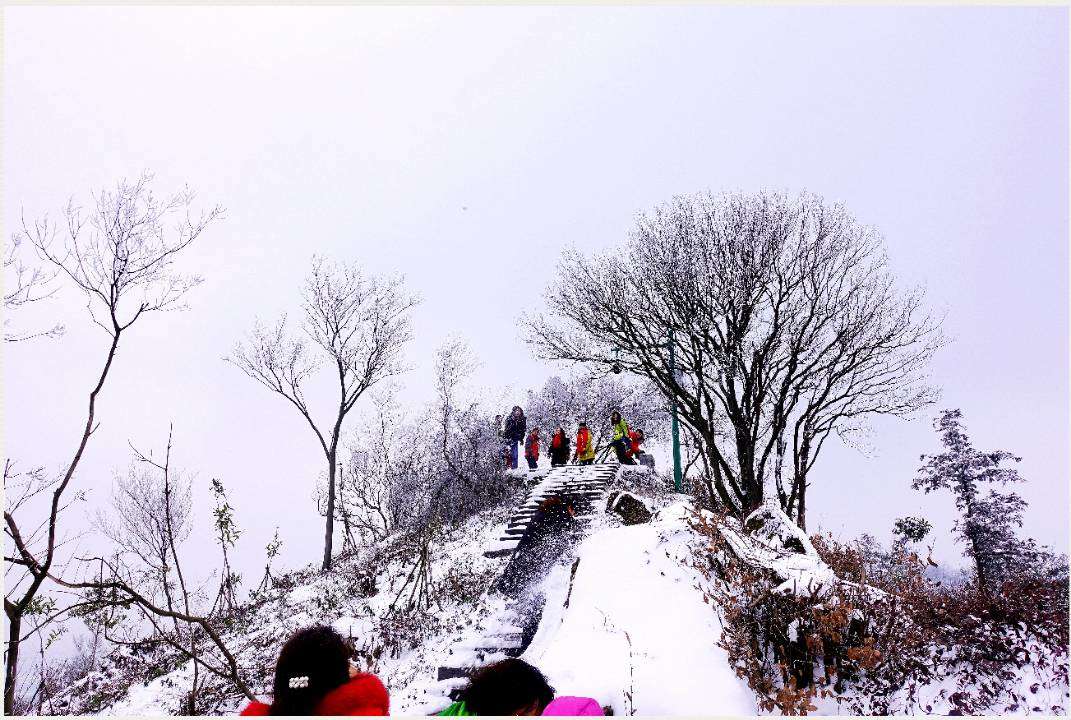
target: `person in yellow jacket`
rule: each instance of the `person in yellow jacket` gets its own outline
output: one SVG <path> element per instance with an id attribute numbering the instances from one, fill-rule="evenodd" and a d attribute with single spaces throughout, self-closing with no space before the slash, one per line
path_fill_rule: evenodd
<path id="1" fill-rule="evenodd" d="M 614 449 L 618 459 L 621 464 L 635 465 L 636 461 L 630 456 L 630 451 L 631 441 L 629 437 L 629 429 L 627 424 L 623 419 L 618 411 L 611 412 L 610 420 L 613 432 L 611 445 Z"/>
<path id="2" fill-rule="evenodd" d="M 581 421 L 577 432 L 575 449 L 573 459 L 578 465 L 589 465 L 593 463 L 595 458 L 595 448 L 594 439 L 591 432 L 587 426 L 586 422 Z"/>

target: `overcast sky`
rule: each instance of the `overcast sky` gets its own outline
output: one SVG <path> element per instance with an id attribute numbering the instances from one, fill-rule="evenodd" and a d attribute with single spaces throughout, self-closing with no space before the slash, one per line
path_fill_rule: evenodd
<path id="1" fill-rule="evenodd" d="M 845 537 L 868 531 L 887 539 L 893 519 L 910 513 L 936 518 L 939 559 L 958 563 L 949 496 L 921 496 L 909 487 L 922 453 L 939 450 L 930 421 L 942 407 L 960 407 L 976 445 L 1020 453 L 1029 534 L 1064 549 L 1068 541 L 1068 29 L 1066 8 L 688 7 L 226 8 L 6 8 L 4 28 L 4 236 L 22 211 L 33 217 L 146 168 L 156 171 L 158 192 L 190 184 L 204 204 L 221 203 L 228 212 L 187 253 L 183 266 L 206 277 L 186 312 L 146 317 L 126 336 L 99 408 L 100 425 L 75 483 L 91 492 L 91 508 L 107 501 L 113 473 L 129 463 L 128 442 L 159 449 L 175 424 L 175 463 L 197 474 L 199 527 L 209 528 L 207 482 L 219 476 L 230 489 L 242 528 L 237 564 L 254 585 L 262 568 L 264 544 L 279 525 L 290 566 L 317 560 L 323 531 L 310 496 L 324 461 L 308 428 L 292 409 L 221 360 L 255 320 L 296 309 L 299 287 L 313 252 L 360 263 L 373 272 L 402 272 L 425 300 L 415 314 L 404 400 L 412 404 L 431 398 L 433 350 L 451 333 L 467 338 L 482 361 L 479 383 L 521 389 L 540 384 L 554 369 L 532 359 L 514 323 L 522 310 L 536 311 L 562 248 L 600 249 L 621 243 L 636 214 L 681 193 L 705 190 L 807 189 L 838 201 L 884 233 L 893 268 L 906 286 L 921 282 L 953 341 L 931 365 L 943 401 L 911 422 L 877 421 L 868 454 L 829 445 L 813 474 L 810 523 Z M 65 337 L 5 347 L 3 425 L 6 456 L 57 469 L 68 460 L 84 420 L 85 396 L 103 361 L 107 338 L 89 323 L 81 297 L 67 290 L 46 306 L 15 318 L 22 325 L 57 316 L 69 327 Z M 208 552 L 209 540 L 195 536 L 189 553 Z"/>

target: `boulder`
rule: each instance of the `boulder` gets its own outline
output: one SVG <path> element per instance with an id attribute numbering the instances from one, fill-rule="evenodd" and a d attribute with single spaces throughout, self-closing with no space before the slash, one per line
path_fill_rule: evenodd
<path id="1" fill-rule="evenodd" d="M 652 518 L 652 513 L 645 502 L 629 492 L 617 491 L 608 496 L 607 511 L 617 514 L 622 520 L 625 525 L 632 525 L 650 522 Z"/>

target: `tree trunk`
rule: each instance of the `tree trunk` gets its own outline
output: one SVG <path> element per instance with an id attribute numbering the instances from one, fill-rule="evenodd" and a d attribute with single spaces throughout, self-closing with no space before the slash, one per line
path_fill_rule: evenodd
<path id="1" fill-rule="evenodd" d="M 14 614 L 10 609 L 6 608 L 9 626 L 9 637 L 6 655 L 6 661 L 4 703 L 4 715 L 10 717 L 13 712 L 20 640 L 22 614 Z"/>
<path id="2" fill-rule="evenodd" d="M 802 530 L 806 530 L 806 493 L 807 485 L 805 476 L 799 479 L 799 489 L 797 503 L 797 514 L 796 523 Z"/>
<path id="3" fill-rule="evenodd" d="M 332 563 L 333 541 L 333 525 L 336 494 L 336 465 L 333 451 L 328 458 L 329 463 L 328 474 L 328 495 L 326 513 L 324 553 L 322 568 L 323 573 L 329 571 Z"/>
<path id="4" fill-rule="evenodd" d="M 972 500 L 968 498 L 965 504 L 964 522 L 965 526 L 964 530 L 971 544 L 972 553 L 974 558 L 979 589 L 984 593 L 988 593 L 988 587 L 986 573 L 983 567 L 983 563 L 975 533 L 972 528 L 971 521 L 974 515 L 974 508 Z"/>

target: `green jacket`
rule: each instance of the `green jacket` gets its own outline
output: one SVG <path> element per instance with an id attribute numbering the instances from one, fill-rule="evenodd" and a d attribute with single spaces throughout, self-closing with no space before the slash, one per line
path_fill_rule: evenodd
<path id="1" fill-rule="evenodd" d="M 619 422 L 613 425 L 613 441 L 617 441 L 628 437 L 629 429 L 623 417 Z"/>
<path id="2" fill-rule="evenodd" d="M 457 701 L 442 711 L 436 714 L 438 716 L 474 716 L 475 714 L 467 709 L 464 701 Z"/>

